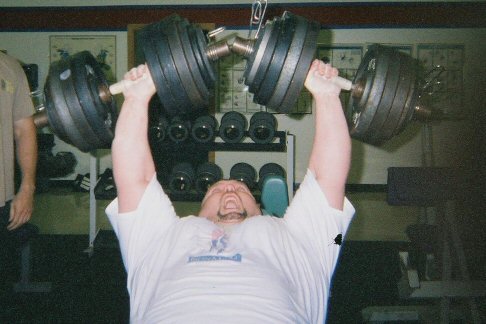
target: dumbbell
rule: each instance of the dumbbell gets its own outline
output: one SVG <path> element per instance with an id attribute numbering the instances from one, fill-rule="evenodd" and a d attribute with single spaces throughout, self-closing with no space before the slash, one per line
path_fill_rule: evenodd
<path id="1" fill-rule="evenodd" d="M 167 137 L 167 129 L 169 124 L 167 120 L 164 115 L 160 114 L 157 119 L 156 123 L 155 123 L 149 127 L 149 136 L 150 142 L 158 146 L 159 146 L 164 142 Z"/>
<path id="2" fill-rule="evenodd" d="M 121 92 L 131 82 L 125 80 L 109 85 L 98 63 L 92 54 L 87 51 L 83 51 L 51 64 L 44 89 L 45 109 L 34 117 L 37 127 L 50 126 L 55 134 L 62 140 L 77 147 L 84 152 L 100 148 L 110 148 L 118 114 L 113 96 Z M 199 27 L 174 14 L 156 23 L 148 25 L 140 31 L 140 39 L 146 62 L 155 84 L 158 95 L 169 116 L 189 114 L 208 107 L 210 94 L 216 80 L 214 63 L 218 58 L 232 54 L 225 39 L 211 44 Z"/>
<path id="3" fill-rule="evenodd" d="M 168 136 L 172 142 L 177 143 L 181 143 L 186 141 L 189 137 L 191 126 L 190 121 L 184 119 L 180 116 L 176 116 L 172 118 L 170 123 L 167 129 Z"/>
<path id="4" fill-rule="evenodd" d="M 189 162 L 182 162 L 175 165 L 172 170 L 169 176 L 169 181 L 168 185 L 171 192 L 177 194 L 181 194 L 189 192 L 193 186 L 195 176 L 195 172 L 192 166 Z"/>
<path id="5" fill-rule="evenodd" d="M 195 120 L 191 129 L 191 135 L 194 141 L 198 143 L 205 143 L 212 142 L 216 135 L 218 126 L 218 122 L 216 118 L 212 115 L 204 115 L 199 117 Z"/>
<path id="6" fill-rule="evenodd" d="M 271 176 L 277 176 L 282 177 L 285 181 L 286 177 L 286 173 L 283 167 L 280 165 L 276 163 L 270 162 L 272 163 L 267 163 L 262 166 L 259 170 L 259 175 L 258 186 L 261 191 L 262 189 L 266 179 Z"/>
<path id="7" fill-rule="evenodd" d="M 201 164 L 197 167 L 195 184 L 195 188 L 197 192 L 201 194 L 205 194 L 209 187 L 218 181 L 222 179 L 223 173 L 220 167 L 216 164 L 212 162 L 206 162 Z"/>
<path id="8" fill-rule="evenodd" d="M 274 138 L 277 126 L 277 121 L 274 115 L 268 112 L 260 111 L 253 114 L 250 120 L 249 131 L 249 136 L 255 143 L 260 144 L 266 144 L 272 142 L 273 138 Z"/>
<path id="9" fill-rule="evenodd" d="M 246 184 L 246 185 L 250 190 L 254 188 L 257 180 L 256 181 L 257 175 L 255 168 L 249 164 L 244 162 L 242 162 L 234 164 L 230 170 L 230 179 L 240 181 Z"/>
<path id="10" fill-rule="evenodd" d="M 351 95 L 345 111 L 351 136 L 361 141 L 375 145 L 379 145 L 401 132 L 413 117 L 422 120 L 431 117 L 430 109 L 426 108 L 418 100 L 420 96 L 418 83 L 416 59 L 391 47 L 375 44 L 370 46 L 360 65 L 353 81 L 338 77 L 332 79 L 340 88 L 350 91 Z M 248 39 L 236 36 L 230 49 L 247 60 L 244 76 L 245 82 L 255 102 L 280 113 L 290 113 L 295 105 L 302 90 L 308 72 L 316 51 L 320 24 L 285 11 L 282 16 L 269 20 L 263 25 L 256 38 Z"/>
<path id="11" fill-rule="evenodd" d="M 244 115 L 236 111 L 231 111 L 224 114 L 221 119 L 219 131 L 219 135 L 224 142 L 229 143 L 237 143 L 241 142 L 244 136 L 247 129 L 248 123 Z"/>

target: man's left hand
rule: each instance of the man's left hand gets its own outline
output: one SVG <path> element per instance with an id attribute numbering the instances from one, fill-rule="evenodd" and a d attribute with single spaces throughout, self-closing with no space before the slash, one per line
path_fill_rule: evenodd
<path id="1" fill-rule="evenodd" d="M 19 191 L 14 198 L 11 205 L 9 223 L 7 227 L 8 230 L 13 230 L 18 228 L 29 221 L 31 217 L 33 211 L 34 193 L 26 190 L 22 191 Z"/>

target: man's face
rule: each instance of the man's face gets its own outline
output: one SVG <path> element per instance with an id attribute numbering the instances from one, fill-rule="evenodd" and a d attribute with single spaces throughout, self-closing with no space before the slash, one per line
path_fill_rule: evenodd
<path id="1" fill-rule="evenodd" d="M 233 224 L 242 222 L 246 218 L 261 214 L 261 211 L 255 199 L 246 185 L 242 182 L 234 180 L 221 180 L 209 188 L 202 202 L 199 216 L 204 217 L 216 223 L 225 224 Z"/>

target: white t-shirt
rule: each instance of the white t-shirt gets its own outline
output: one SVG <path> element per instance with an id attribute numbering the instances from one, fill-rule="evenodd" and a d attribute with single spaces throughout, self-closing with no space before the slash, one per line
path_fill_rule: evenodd
<path id="1" fill-rule="evenodd" d="M 283 218 L 264 216 L 250 217 L 227 233 L 220 227 L 203 217 L 190 216 L 182 218 L 176 216 L 173 206 L 154 176 L 147 188 L 137 209 L 131 213 L 118 214 L 116 198 L 105 210 L 119 239 L 124 264 L 127 270 L 127 286 L 130 297 L 130 317 L 132 323 L 321 323 L 325 321 L 330 282 L 341 247 L 333 242 L 338 233 L 344 236 L 355 210 L 346 198 L 343 212 L 330 207 L 312 172 L 308 171 L 306 176 Z"/>

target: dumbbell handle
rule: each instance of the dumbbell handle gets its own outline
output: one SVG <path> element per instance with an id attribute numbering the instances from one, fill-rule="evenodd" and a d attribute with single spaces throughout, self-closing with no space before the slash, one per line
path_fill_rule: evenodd
<path id="1" fill-rule="evenodd" d="M 130 80 L 126 80 L 124 79 L 117 82 L 109 86 L 109 92 L 113 95 L 119 94 L 134 84 L 146 78 L 147 78 L 147 74 L 144 74 L 142 77 L 135 81 Z"/>
<path id="2" fill-rule="evenodd" d="M 352 89 L 353 88 L 353 84 L 350 80 L 337 76 L 331 79 L 332 83 L 333 83 L 339 87 L 343 90 L 347 90 L 348 91 Z"/>
<path id="3" fill-rule="evenodd" d="M 126 80 L 122 80 L 109 86 L 109 90 L 112 95 L 123 93 L 124 90 L 128 88 L 133 84 L 136 82 L 134 81 Z"/>

